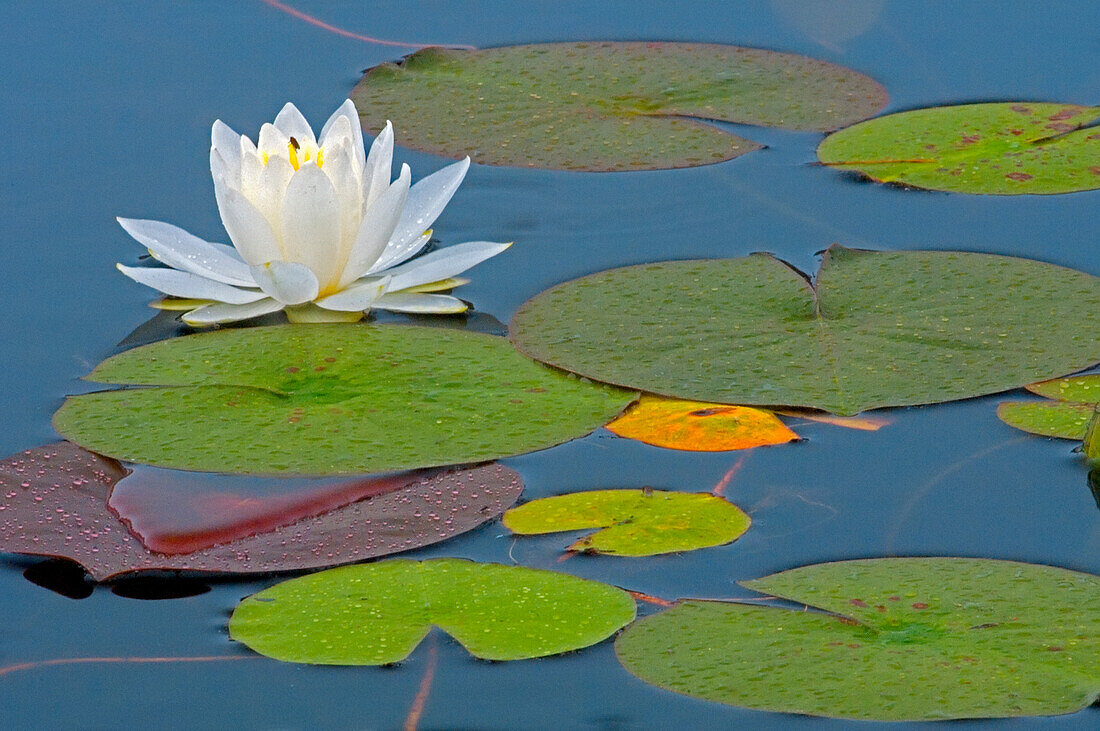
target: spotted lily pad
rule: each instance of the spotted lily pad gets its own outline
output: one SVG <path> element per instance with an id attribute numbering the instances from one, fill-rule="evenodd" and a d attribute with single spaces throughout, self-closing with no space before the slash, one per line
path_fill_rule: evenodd
<path id="1" fill-rule="evenodd" d="M 88 376 L 89 380 L 144 388 L 128 388 L 70 397 L 54 417 L 55 427 L 67 438 L 91 450 L 123 460 L 174 468 L 236 473 L 285 474 L 359 474 L 482 461 L 548 447 L 588 433 L 621 411 L 635 394 L 579 380 L 530 362 L 516 353 L 506 339 L 463 331 L 405 326 L 300 325 L 226 330 L 177 338 L 133 349 L 104 361 Z"/>
<path id="2" fill-rule="evenodd" d="M 605 426 L 611 433 L 659 447 L 689 451 L 725 451 L 786 443 L 799 439 L 773 412 L 749 407 L 681 400 L 643 394 L 632 408 Z"/>
<path id="3" fill-rule="evenodd" d="M 874 180 L 953 192 L 1006 195 L 1063 193 L 1100 188 L 1100 128 L 1090 127 L 1100 119 L 1100 108 L 1066 104 L 1009 102 L 976 104 L 919 109 L 876 118 L 836 132 L 822 142 L 817 152 L 821 162 L 838 169 L 859 171 Z"/>
<path id="4" fill-rule="evenodd" d="M 555 572 L 453 559 L 434 559 L 421 562 L 395 559 L 364 565 L 343 567 L 289 580 L 245 599 L 234 611 L 229 624 L 230 636 L 259 653 L 286 662 L 345 665 L 383 665 L 406 659 L 434 625 L 450 635 L 476 657 L 491 660 L 517 660 L 568 652 L 600 642 L 635 618 L 635 600 L 621 589 Z"/>
<path id="5" fill-rule="evenodd" d="M 1027 385 L 1028 390 L 1052 400 L 1046 401 L 1018 401 L 1004 402 L 998 405 L 997 415 L 1006 424 L 1030 433 L 1079 441 L 1084 439 L 1087 427 L 1094 413 L 1100 405 L 1100 375 L 1084 375 L 1046 381 Z"/>
<path id="6" fill-rule="evenodd" d="M 369 70 L 351 94 L 367 130 L 376 134 L 387 119 L 401 120 L 396 132 L 399 144 L 449 157 L 468 156 L 484 164 L 592 171 L 619 171 L 687 167 L 727 160 L 760 147 L 756 143 L 725 132 L 699 120 L 717 120 L 801 130 L 829 131 L 871 116 L 885 105 L 887 96 L 880 84 L 850 69 L 798 55 L 724 45 L 690 43 L 574 42 L 501 47 L 472 51 L 426 48 L 397 63 L 387 63 Z"/>
<path id="7" fill-rule="evenodd" d="M 406 487 L 362 500 L 289 524 L 187 553 L 160 553 L 147 549 L 107 504 L 113 486 L 129 473 L 120 463 L 64 442 L 28 450 L 0 461 L 0 551 L 71 559 L 83 565 L 93 579 L 104 580 L 130 573 L 157 570 L 181 570 L 216 573 L 260 573 L 323 567 L 357 561 L 429 545 L 470 530 L 501 515 L 518 498 L 523 486 L 516 472 L 495 464 L 460 470 L 437 470 L 419 476 Z"/>
<path id="8" fill-rule="evenodd" d="M 539 360 L 602 381 L 677 398 L 732 404 L 814 407 L 844 416 L 879 407 L 932 403 L 991 393 L 1079 370 L 1100 361 L 1100 329 L 1082 327 L 1100 308 L 1100 277 L 1040 262 L 994 255 L 953 252 L 873 252 L 833 247 L 826 253 L 815 281 L 769 254 L 755 254 L 744 258 L 654 263 L 605 271 L 551 288 L 521 306 L 511 324 L 510 336 L 521 351 Z"/>
<path id="9" fill-rule="evenodd" d="M 637 622 L 621 635 L 615 646 L 621 663 L 642 680 L 680 693 L 748 708 L 843 718 L 888 721 L 1025 716 L 1076 712 L 1100 697 L 1100 578 L 1053 567 L 980 559 L 938 558 L 888 558 L 811 565 L 743 583 L 753 590 L 803 603 L 822 612 L 707 601 L 687 601 Z"/>
<path id="10" fill-rule="evenodd" d="M 752 520 L 741 509 L 718 496 L 708 493 L 686 493 L 652 490 L 621 489 L 580 492 L 534 500 L 506 512 L 502 522 L 514 533 L 528 535 L 601 528 L 598 532 L 579 538 L 567 548 L 571 551 L 586 551 L 624 556 L 647 556 L 717 546 L 737 540 L 748 528 Z"/>

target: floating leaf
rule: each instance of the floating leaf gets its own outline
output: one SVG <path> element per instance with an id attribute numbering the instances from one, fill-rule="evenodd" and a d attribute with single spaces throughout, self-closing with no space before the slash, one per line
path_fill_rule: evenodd
<path id="1" fill-rule="evenodd" d="M 1065 104 L 1009 102 L 927 108 L 893 114 L 863 122 L 830 135 L 819 145 L 818 156 L 822 163 L 844 170 L 856 170 L 875 180 L 945 191 L 999 195 L 1064 193 L 1100 188 L 1100 128 L 1086 127 L 1100 119 L 1100 108 Z"/>
<path id="2" fill-rule="evenodd" d="M 106 504 L 112 488 L 128 471 L 118 463 L 64 442 L 30 450 L 0 461 L 0 544 L 0 551 L 65 558 L 81 563 L 97 581 L 146 570 L 182 570 L 223 573 L 257 573 L 315 568 L 353 562 L 432 544 L 472 529 L 502 514 L 518 497 L 523 486 L 516 472 L 495 464 L 465 470 L 435 471 L 402 489 L 372 497 L 284 527 L 186 554 L 167 555 L 148 551 Z"/>
<path id="3" fill-rule="evenodd" d="M 53 418 L 58 432 L 87 448 L 119 459 L 165 467 L 235 473 L 290 474 L 359 474 L 482 461 L 548 447 L 583 435 L 615 416 L 634 398 L 634 394 L 578 380 L 521 358 L 505 339 L 468 332 L 429 327 L 310 325 L 225 330 L 176 338 L 127 351 L 103 362 L 88 376 L 89 380 L 150 388 L 129 388 L 70 397 Z"/>
<path id="4" fill-rule="evenodd" d="M 1054 400 L 1050 401 L 1023 401 L 1003 402 L 998 405 L 997 416 L 1006 424 L 1030 433 L 1079 441 L 1085 438 L 1086 430 L 1094 411 L 1100 403 L 1100 375 L 1085 375 L 1050 380 L 1026 385 L 1027 390 Z"/>
<path id="5" fill-rule="evenodd" d="M 230 636 L 259 653 L 286 662 L 347 665 L 383 665 L 406 659 L 434 625 L 453 637 L 476 657 L 493 660 L 517 660 L 556 654 L 583 648 L 602 641 L 635 618 L 635 601 L 622 589 L 556 572 L 454 559 L 434 559 L 421 562 L 395 559 L 363 565 L 347 566 L 289 580 L 242 600 L 229 623 Z"/>
<path id="6" fill-rule="evenodd" d="M 938 402 L 996 392 L 1087 367 L 1100 360 L 1100 330 L 1081 326 L 1100 309 L 1100 278 L 1042 262 L 993 255 L 952 252 L 873 252 L 833 247 L 826 253 L 815 282 L 783 262 L 763 253 L 736 259 L 665 262 L 608 270 L 554 287 L 522 305 L 511 323 L 511 339 L 531 357 L 594 379 L 672 397 L 733 404 L 803 406 L 848 415 L 873 408 Z"/>
<path id="7" fill-rule="evenodd" d="M 682 493 L 647 489 L 643 490 L 620 489 L 581 492 L 534 500 L 504 513 L 503 523 L 514 533 L 528 535 L 597 528 L 604 529 L 579 539 L 567 548 L 571 551 L 586 551 L 625 556 L 646 556 L 697 549 L 725 544 L 737 539 L 748 529 L 751 520 L 741 509 L 718 496 L 708 493 Z"/>
<path id="8" fill-rule="evenodd" d="M 755 709 L 857 719 L 890 721 L 1042 715 L 1075 712 L 1096 701 L 1100 692 L 1100 580 L 1095 576 L 1051 567 L 981 559 L 935 558 L 891 558 L 817 564 L 743 583 L 751 589 L 823 609 L 830 614 L 732 603 L 689 601 L 635 623 L 615 643 L 619 659 L 629 671 L 645 681 L 683 694 Z"/>
<path id="9" fill-rule="evenodd" d="M 606 429 L 619 436 L 636 440 L 658 447 L 690 451 L 723 451 L 786 443 L 798 439 L 798 435 L 789 429 L 771 412 L 755 408 L 683 400 L 643 394 L 635 406 L 606 425 Z"/>
<path id="10" fill-rule="evenodd" d="M 386 119 L 403 120 L 398 128 L 399 144 L 449 157 L 469 155 L 477 163 L 589 171 L 619 171 L 687 167 L 729 160 L 761 146 L 698 120 L 716 120 L 802 130 L 830 131 L 873 115 L 886 104 L 887 94 L 880 84 L 850 69 L 802 56 L 734 46 L 689 43 L 573 42 L 514 46 L 468 51 L 426 48 L 402 60 L 371 68 L 351 94 L 367 131 L 378 133 Z"/>

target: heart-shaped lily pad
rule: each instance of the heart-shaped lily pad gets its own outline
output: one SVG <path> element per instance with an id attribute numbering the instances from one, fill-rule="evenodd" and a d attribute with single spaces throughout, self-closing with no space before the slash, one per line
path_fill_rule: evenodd
<path id="1" fill-rule="evenodd" d="M 1100 375 L 1092 374 L 1051 380 L 1027 385 L 1028 390 L 1051 399 L 1050 401 L 1020 401 L 1004 402 L 998 405 L 997 416 L 1007 424 L 1030 433 L 1079 441 L 1084 439 L 1087 427 L 1095 412 L 1100 406 Z"/>
<path id="2" fill-rule="evenodd" d="M 172 339 L 130 350 L 104 361 L 87 377 L 91 380 L 147 388 L 128 388 L 70 397 L 54 417 L 55 427 L 67 438 L 97 452 L 123 460 L 173 468 L 236 473 L 283 474 L 359 474 L 482 461 L 544 448 L 584 435 L 620 412 L 635 394 L 572 378 L 523 359 L 504 338 L 441 328 L 397 326 L 300 325 L 225 330 Z"/>
<path id="3" fill-rule="evenodd" d="M 615 643 L 619 659 L 630 672 L 649 683 L 684 694 L 748 708 L 844 718 L 891 721 L 1042 715 L 1075 712 L 1096 701 L 1100 692 L 1100 578 L 1053 567 L 980 559 L 936 558 L 888 558 L 812 565 L 744 583 L 751 589 L 806 604 L 829 613 L 691 600 L 635 623 Z"/>
<path id="4" fill-rule="evenodd" d="M 347 566 L 289 580 L 242 600 L 229 623 L 230 636 L 263 655 L 287 662 L 348 665 L 382 665 L 406 659 L 434 625 L 452 636 L 478 659 L 515 660 L 546 656 L 583 648 L 602 641 L 635 618 L 634 599 L 620 588 L 555 572 L 454 559 L 434 559 L 421 562 L 396 559 L 361 565 Z"/>
<path id="5" fill-rule="evenodd" d="M 937 107 L 903 112 L 869 120 L 832 134 L 819 145 L 818 156 L 821 162 L 840 169 L 858 171 L 879 182 L 899 183 L 916 187 L 956 192 L 999 195 L 1064 193 L 1100 188 L 1100 129 L 1091 126 L 1100 118 L 1100 108 L 1066 104 L 1009 102 Z"/>
<path id="6" fill-rule="evenodd" d="M 1042 262 L 984 254 L 952 252 L 873 252 L 833 247 L 826 253 L 815 281 L 766 253 L 735 259 L 665 262 L 609 270 L 553 287 L 524 304 L 512 320 L 510 336 L 522 351 L 539 360 L 597 380 L 678 398 L 720 403 L 814 407 L 843 415 L 874 408 L 939 402 L 991 393 L 1079 370 L 1100 361 L 1100 330 L 1083 326 L 1100 310 L 1100 278 Z"/>
<path id="7" fill-rule="evenodd" d="M 658 447 L 689 451 L 724 451 L 779 444 L 797 440 L 798 436 L 771 412 L 755 408 L 667 398 L 643 393 L 637 403 L 625 413 L 606 425 L 606 429 L 619 436 L 636 440 Z"/>
<path id="8" fill-rule="evenodd" d="M 589 171 L 619 171 L 686 167 L 724 161 L 759 148 L 757 144 L 696 120 L 717 120 L 791 129 L 829 131 L 871 116 L 886 104 L 887 94 L 877 82 L 850 69 L 798 55 L 724 45 L 690 43 L 574 42 L 514 46 L 467 51 L 426 48 L 397 63 L 387 63 L 369 70 L 351 94 L 367 130 L 376 134 L 387 119 L 401 120 L 396 132 L 401 145 L 450 157 L 470 156 L 477 163 Z"/>
<path id="9" fill-rule="evenodd" d="M 567 548 L 571 551 L 586 551 L 624 556 L 645 556 L 692 550 L 725 544 L 737 539 L 748 529 L 751 519 L 741 509 L 718 496 L 708 493 L 686 493 L 652 490 L 619 489 L 581 492 L 534 500 L 506 512 L 503 519 L 504 525 L 516 534 L 529 535 L 597 528 L 604 529 L 578 539 Z"/>
<path id="10" fill-rule="evenodd" d="M 315 568 L 353 562 L 428 545 L 468 531 L 502 514 L 518 497 L 523 486 L 516 472 L 495 464 L 464 470 L 437 470 L 418 478 L 405 488 L 371 497 L 288 525 L 188 553 L 164 554 L 150 551 L 106 505 L 113 485 L 126 476 L 127 470 L 117 462 L 63 442 L 12 455 L 0 464 L 0 551 L 71 559 L 81 564 L 96 581 L 130 573 L 153 570 L 182 570 L 219 573 L 257 573 Z"/>

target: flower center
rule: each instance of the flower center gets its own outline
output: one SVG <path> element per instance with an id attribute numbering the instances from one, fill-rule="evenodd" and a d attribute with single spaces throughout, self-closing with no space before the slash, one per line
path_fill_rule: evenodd
<path id="1" fill-rule="evenodd" d="M 294 171 L 298 171 L 301 165 L 312 160 L 319 168 L 323 168 L 323 148 L 318 147 L 314 148 L 308 146 L 304 148 L 295 137 L 291 136 L 287 145 L 289 161 Z M 266 153 L 262 153 L 261 159 L 265 167 L 271 157 Z"/>

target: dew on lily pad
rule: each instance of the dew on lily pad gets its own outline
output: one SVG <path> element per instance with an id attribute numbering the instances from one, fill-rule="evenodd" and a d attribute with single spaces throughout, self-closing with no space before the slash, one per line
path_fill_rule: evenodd
<path id="1" fill-rule="evenodd" d="M 522 352 L 549 364 L 601 381 L 676 398 L 741 405 L 811 407 L 846 416 L 874 408 L 939 402 L 996 392 L 1083 369 L 1100 361 L 1100 330 L 1083 326 L 1100 308 L 1100 277 L 1034 260 L 984 254 L 940 251 L 877 252 L 833 247 L 825 255 L 814 280 L 766 253 L 733 259 L 662 262 L 604 271 L 553 287 L 523 304 L 511 322 L 510 336 Z"/>
<path id="2" fill-rule="evenodd" d="M 1027 389 L 1051 400 L 1043 401 L 1007 401 L 998 405 L 997 416 L 1006 424 L 1033 434 L 1080 441 L 1085 438 L 1087 426 L 1100 404 L 1100 375 L 1091 374 L 1050 380 L 1026 385 Z"/>
<path id="3" fill-rule="evenodd" d="M 378 133 L 386 119 L 400 120 L 398 144 L 448 157 L 470 156 L 476 163 L 589 171 L 621 171 L 687 167 L 725 161 L 761 147 L 755 142 L 727 133 L 701 119 L 800 130 L 830 131 L 873 115 L 885 105 L 888 95 L 880 84 L 851 69 L 799 55 L 719 44 L 603 41 L 536 44 L 467 51 L 427 48 L 400 61 L 371 68 L 351 94 L 368 132 Z"/>
<path id="4" fill-rule="evenodd" d="M 338 568 L 286 581 L 243 600 L 234 611 L 229 624 L 230 637 L 269 657 L 288 662 L 345 665 L 379 665 L 399 662 L 407 657 L 434 626 L 456 639 L 475 657 L 491 660 L 516 660 L 547 656 L 587 647 L 605 639 L 634 619 L 636 607 L 632 596 L 616 587 L 555 572 L 446 558 L 418 561 L 395 559 Z"/>
<path id="5" fill-rule="evenodd" d="M 624 556 L 646 556 L 697 549 L 725 544 L 738 539 L 749 527 L 751 520 L 741 509 L 719 496 L 708 493 L 685 493 L 647 489 L 618 489 L 589 491 L 537 499 L 507 511 L 503 519 L 504 525 L 516 534 L 530 535 L 597 528 L 603 529 L 579 538 L 567 548 L 571 551 L 583 551 Z"/>
<path id="6" fill-rule="evenodd" d="M 1100 188 L 1100 129 L 1093 126 L 1100 117 L 1100 108 L 1067 104 L 1027 102 L 1006 102 L 937 107 L 908 111 L 868 120 L 830 135 L 818 148 L 819 161 L 837 169 L 858 171 L 879 182 L 899 183 L 916 187 L 955 192 L 998 195 L 1066 193 Z"/>
<path id="7" fill-rule="evenodd" d="M 451 329 L 407 326 L 298 325 L 225 330 L 171 339 L 126 351 L 101 363 L 87 379 L 128 387 L 70 397 L 54 417 L 55 428 L 67 438 L 97 452 L 127 461 L 172 468 L 234 473 L 318 475 L 372 473 L 475 462 L 541 449 L 581 436 L 606 423 L 635 398 L 633 393 L 577 379 L 522 358 L 506 339 Z"/>
<path id="8" fill-rule="evenodd" d="M 141 571 L 176 570 L 216 573 L 258 573 L 326 567 L 386 555 L 431 544 L 468 531 L 498 517 L 515 502 L 523 488 L 517 472 L 494 464 L 465 469 L 438 470 L 419 475 L 405 487 L 376 495 L 286 525 L 281 523 L 278 503 L 273 516 L 254 510 L 248 513 L 250 521 L 260 517 L 261 527 L 275 523 L 279 526 L 245 537 L 231 538 L 233 526 L 221 526 L 226 541 L 186 553 L 160 553 L 147 549 L 107 504 L 112 489 L 129 472 L 123 465 L 65 441 L 16 454 L 0 461 L 0 551 L 68 559 L 80 563 L 96 581 Z M 191 540 L 186 534 L 176 535 L 175 543 Z"/>
<path id="9" fill-rule="evenodd" d="M 942 558 L 885 558 L 810 565 L 744 583 L 748 588 L 824 611 L 810 611 L 711 601 L 685 601 L 631 625 L 616 642 L 617 655 L 627 670 L 644 681 L 686 695 L 754 709 L 863 720 L 894 721 L 1026 716 L 1069 713 L 1088 707 L 1100 697 L 1100 578 L 1054 567 L 984 559 Z"/>
<path id="10" fill-rule="evenodd" d="M 688 451 L 725 451 L 780 444 L 797 440 L 798 436 L 771 412 L 755 408 L 675 399 L 643 394 L 637 403 L 625 413 L 606 425 L 606 429 L 619 436 L 636 440 L 658 447 Z"/>

